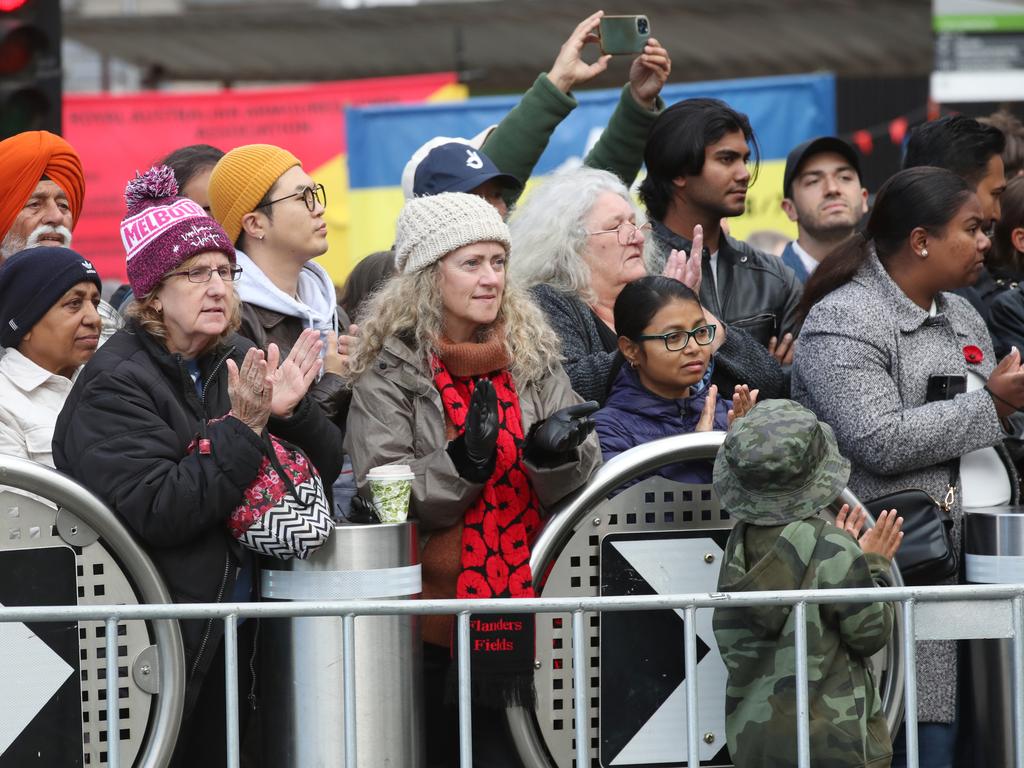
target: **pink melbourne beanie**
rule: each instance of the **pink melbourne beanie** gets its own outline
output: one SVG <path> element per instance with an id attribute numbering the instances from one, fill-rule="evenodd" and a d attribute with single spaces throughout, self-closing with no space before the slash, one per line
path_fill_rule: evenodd
<path id="1" fill-rule="evenodd" d="M 224 229 L 193 200 L 177 196 L 178 190 L 172 170 L 166 166 L 155 166 L 129 182 L 124 193 L 128 211 L 120 227 L 122 241 L 126 251 L 128 279 L 135 297 L 141 298 L 151 291 L 166 274 L 197 254 L 212 251 L 224 253 L 231 262 L 235 263 L 235 250 Z"/>

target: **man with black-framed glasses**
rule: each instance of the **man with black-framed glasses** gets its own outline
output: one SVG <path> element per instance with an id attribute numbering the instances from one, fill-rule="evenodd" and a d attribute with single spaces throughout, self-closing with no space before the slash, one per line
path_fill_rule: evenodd
<path id="1" fill-rule="evenodd" d="M 327 191 L 304 171 L 298 158 L 283 148 L 259 143 L 235 148 L 218 161 L 210 177 L 209 192 L 212 214 L 235 244 L 238 264 L 244 270 L 236 286 L 242 302 L 242 334 L 264 349 L 273 341 L 285 356 L 306 327 L 320 331 L 326 346 L 321 378 L 309 390 L 336 424 L 342 427 L 347 398 L 342 379 L 342 358 L 338 352 L 338 334 L 346 330 L 339 321 L 334 283 L 324 268 L 312 260 L 328 251 L 324 214 Z"/>

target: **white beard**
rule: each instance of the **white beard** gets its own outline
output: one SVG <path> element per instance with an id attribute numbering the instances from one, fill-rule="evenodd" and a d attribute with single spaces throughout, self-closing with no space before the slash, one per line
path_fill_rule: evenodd
<path id="1" fill-rule="evenodd" d="M 0 261 L 5 260 L 19 251 L 40 246 L 40 241 L 45 235 L 58 234 L 62 239 L 61 247 L 70 248 L 72 240 L 72 232 L 65 226 L 41 225 L 29 234 L 27 238 L 9 232 L 0 243 Z"/>

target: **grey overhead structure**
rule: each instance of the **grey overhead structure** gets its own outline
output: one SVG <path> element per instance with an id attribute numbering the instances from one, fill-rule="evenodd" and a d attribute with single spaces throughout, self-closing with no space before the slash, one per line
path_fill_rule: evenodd
<path id="1" fill-rule="evenodd" d="M 523 88 L 550 65 L 562 42 L 579 21 L 594 10 L 594 3 L 581 0 L 497 2 L 492 0 L 431 2 L 350 9 L 312 0 L 287 0 L 225 3 L 214 0 L 183 0 L 167 4 L 172 14 L 89 15 L 91 3 L 81 2 L 64 14 L 65 36 L 105 54 L 146 68 L 159 79 L 226 81 L 319 81 L 454 70 L 480 90 Z M 924 76 L 932 70 L 931 0 L 729 0 L 694 0 L 684 4 L 674 0 L 646 0 L 641 10 L 651 18 L 653 34 L 671 51 L 674 81 L 696 81 L 827 70 L 848 77 Z M 608 87 L 625 79 L 627 57 L 621 57 L 600 83 Z M 637 13 L 635 1 L 611 0 L 602 6 L 608 14 Z"/>

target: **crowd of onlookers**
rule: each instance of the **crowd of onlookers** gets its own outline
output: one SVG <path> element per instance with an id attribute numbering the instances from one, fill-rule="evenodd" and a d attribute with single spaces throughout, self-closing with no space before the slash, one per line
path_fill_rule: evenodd
<path id="1" fill-rule="evenodd" d="M 137 536 L 180 603 L 258 600 L 260 557 L 292 544 L 259 523 L 273 513 L 302 526 L 311 508 L 351 522 L 374 520 L 366 474 L 378 465 L 407 465 L 413 477 L 409 511 L 420 526 L 424 597 L 533 597 L 530 551 L 548 509 L 587 481 L 603 460 L 653 439 L 693 431 L 728 431 L 717 461 L 665 466 L 656 473 L 679 482 L 712 484 L 735 520 L 719 582 L 726 591 L 872 585 L 897 552 L 903 534 L 898 508 L 867 527 L 864 512 L 843 507 L 834 525 L 818 517 L 848 487 L 865 502 L 913 487 L 947 500 L 953 546 L 961 547 L 963 510 L 1017 502 L 1024 315 L 1024 128 L 1006 113 L 982 121 L 955 115 L 924 124 L 908 135 L 903 164 L 872 196 L 862 183 L 859 153 L 841 137 L 817 137 L 792 149 L 785 163 L 782 207 L 799 232 L 774 255 L 728 235 L 728 220 L 743 213 L 759 147 L 748 117 L 715 98 L 664 104 L 659 95 L 672 70 L 668 52 L 653 38 L 636 60 L 606 130 L 580 166 L 541 180 L 518 202 L 551 133 L 576 105 L 572 92 L 605 70 L 607 56 L 589 65 L 581 56 L 602 16 L 581 21 L 555 59 L 500 124 L 471 139 L 436 139 L 418 150 L 406 166 L 393 249 L 363 258 L 339 290 L 315 259 L 326 252 L 325 191 L 289 151 L 271 145 L 181 147 L 127 184 L 121 233 L 129 281 L 104 302 L 95 266 L 72 248 L 87 177 L 74 148 L 55 134 L 28 131 L 0 143 L 0 452 L 54 466 L 96 493 Z M 905 765 L 902 737 L 887 732 L 868 658 L 890 638 L 891 608 L 876 605 L 810 607 L 811 760 L 835 766 Z M 717 610 L 715 629 L 729 673 L 726 707 L 730 751 L 739 766 L 791 765 L 795 758 L 792 618 L 787 610 Z M 475 765 L 516 766 L 502 708 L 532 699 L 533 623 L 512 606 L 471 649 Z M 173 765 L 223 765 L 223 628 L 215 621 L 182 621 L 188 668 L 186 711 Z M 923 642 L 917 653 L 920 764 L 952 766 L 959 733 L 957 644 Z M 423 620 L 428 765 L 456 764 L 452 621 L 435 615 Z M 255 664 L 238 665 L 242 701 L 259 701 Z M 258 653 L 258 623 L 245 620 L 238 631 L 242 659 Z M 639 206 L 629 190 L 644 166 Z"/>

